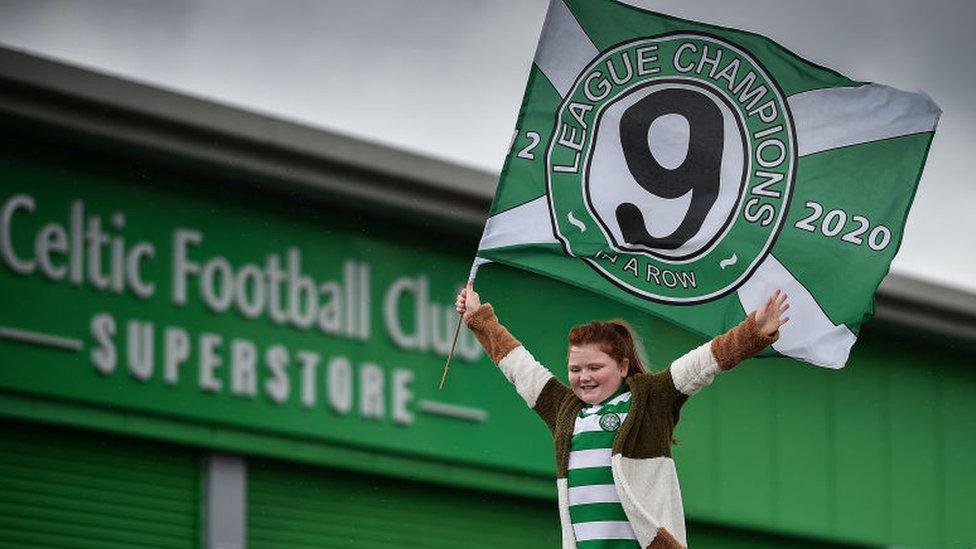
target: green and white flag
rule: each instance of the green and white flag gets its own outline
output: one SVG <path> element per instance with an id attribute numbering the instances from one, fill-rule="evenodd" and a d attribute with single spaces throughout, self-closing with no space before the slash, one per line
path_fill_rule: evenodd
<path id="1" fill-rule="evenodd" d="M 790 294 L 790 319 L 773 349 L 780 354 L 834 369 L 844 366 L 861 324 L 873 310 L 873 296 L 899 246 L 906 218 L 941 111 L 928 96 L 853 80 L 802 59 L 771 40 L 752 33 L 673 18 L 609 0 L 551 0 L 511 146 L 474 265 L 494 261 L 537 272 L 605 295 L 712 336 L 738 323 L 777 287 Z"/>

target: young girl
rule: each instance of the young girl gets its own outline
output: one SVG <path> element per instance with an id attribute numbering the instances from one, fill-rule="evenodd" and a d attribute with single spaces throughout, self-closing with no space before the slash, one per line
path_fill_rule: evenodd
<path id="1" fill-rule="evenodd" d="M 730 369 L 777 340 L 779 328 L 790 319 L 782 316 L 787 309 L 786 294 L 777 291 L 742 323 L 674 361 L 666 371 L 648 374 L 636 353 L 633 333 L 624 321 L 593 322 L 573 328 L 569 335 L 568 366 L 570 387 L 565 386 L 541 365 L 499 322 L 490 304 L 483 304 L 470 283 L 458 296 L 455 307 L 493 360 L 527 403 L 546 423 L 555 440 L 559 510 L 564 548 L 679 548 L 687 545 L 680 491 L 670 449 L 681 406 L 692 395 L 711 382 L 716 373 Z"/>

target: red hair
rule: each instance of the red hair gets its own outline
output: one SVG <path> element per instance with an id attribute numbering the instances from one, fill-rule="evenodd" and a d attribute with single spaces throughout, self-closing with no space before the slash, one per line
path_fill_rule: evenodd
<path id="1" fill-rule="evenodd" d="M 602 351 L 619 363 L 626 359 L 629 363 L 627 378 L 646 371 L 644 364 L 637 352 L 637 345 L 633 330 L 626 321 L 619 319 L 615 319 L 607 321 L 594 321 L 572 328 L 568 337 L 570 346 L 576 346 L 588 344 L 597 344 Z"/>

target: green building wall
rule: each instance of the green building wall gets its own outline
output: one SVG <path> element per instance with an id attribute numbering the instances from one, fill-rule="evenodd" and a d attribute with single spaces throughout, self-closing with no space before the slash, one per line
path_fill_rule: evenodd
<path id="1" fill-rule="evenodd" d="M 833 371 L 779 359 L 752 360 L 723 376 L 690 400 L 683 410 L 675 453 L 692 544 L 730 528 L 825 542 L 912 547 L 976 547 L 976 526 L 971 499 L 976 490 L 976 395 L 975 344 L 877 321 L 867 323 L 846 369 Z M 702 343 L 703 338 L 579 290 L 501 266 L 489 265 L 481 270 L 476 284 L 484 299 L 492 302 L 507 325 L 540 360 L 565 379 L 565 335 L 571 326 L 594 318 L 625 317 L 641 332 L 652 365 L 660 370 L 682 353 Z M 3 394 L 1 414 L 128 432 L 134 429 L 162 439 L 328 465 L 329 453 L 230 429 L 221 431 L 111 410 L 79 415 L 79 408 L 33 396 Z M 477 240 L 478 227 L 451 227 L 395 218 L 391 212 L 372 213 L 391 219 L 381 233 L 388 241 L 455 257 L 459 280 L 464 276 Z M 447 481 L 490 489 L 494 478 L 505 479 L 499 491 L 543 501 L 555 498 L 539 491 L 551 477 L 489 470 L 446 477 Z M 258 218 L 271 204 L 302 204 L 295 215 L 321 221 L 319 206 L 343 207 L 317 195 L 297 193 L 283 185 L 247 187 L 268 193 L 251 204 Z M 15 149 L 40 161 L 66 143 L 49 132 L 31 142 L 30 132 L 5 133 L 7 151 Z M 101 160 L 108 164 L 118 161 L 102 145 L 76 153 L 58 152 L 55 159 L 63 170 Z M 499 373 L 485 390 L 495 392 L 506 406 L 525 407 Z M 549 437 L 544 425 L 524 408 L 517 428 L 538 437 Z M 148 184 L 152 184 L 157 163 L 128 150 Z M 418 470 L 405 461 L 383 468 L 383 474 L 412 478 Z M 464 364 L 452 368 L 452 381 L 467 375 L 465 368 L 488 366 Z M 202 173 L 177 161 L 192 179 L 203 180 Z M 341 214 L 342 230 L 349 230 L 354 211 Z M 233 191 L 240 187 L 208 180 L 207 184 Z M 332 465 L 357 469 L 354 457 Z"/>

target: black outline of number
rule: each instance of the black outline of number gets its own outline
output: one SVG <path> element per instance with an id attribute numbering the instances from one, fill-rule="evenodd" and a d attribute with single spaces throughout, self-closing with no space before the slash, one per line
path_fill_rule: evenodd
<path id="1" fill-rule="evenodd" d="M 534 149 L 538 146 L 541 141 L 541 137 L 539 133 L 532 131 L 527 131 L 525 136 L 532 141 L 517 153 L 517 157 L 530 160 L 535 160 Z"/>

